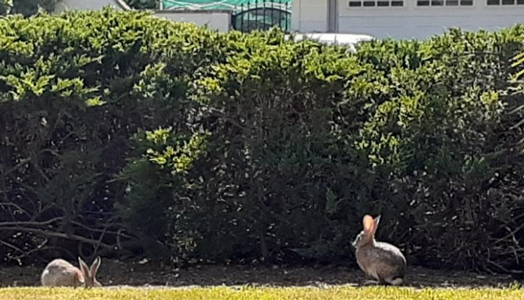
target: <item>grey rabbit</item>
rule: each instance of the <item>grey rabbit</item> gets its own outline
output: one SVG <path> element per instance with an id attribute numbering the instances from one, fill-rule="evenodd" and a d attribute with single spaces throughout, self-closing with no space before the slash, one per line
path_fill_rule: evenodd
<path id="1" fill-rule="evenodd" d="M 404 282 L 406 266 L 407 264 L 406 259 L 400 250 L 396 247 L 390 244 L 383 242 L 379 242 L 375 240 L 375 234 L 380 221 L 380 215 L 374 219 L 369 215 L 365 215 L 363 219 L 363 229 L 355 239 L 353 245 L 356 249 L 356 257 L 359 267 L 369 276 L 375 279 L 366 281 L 365 284 L 399 285 Z"/>
<path id="2" fill-rule="evenodd" d="M 90 268 L 87 265 L 80 257 L 78 258 L 80 269 L 63 259 L 55 259 L 48 264 L 41 275 L 41 282 L 43 286 L 50 287 L 75 287 L 83 286 L 87 288 L 96 287 L 101 287 L 102 285 L 97 281 L 95 277 L 101 262 L 101 258 L 97 257 L 93 262 Z"/>

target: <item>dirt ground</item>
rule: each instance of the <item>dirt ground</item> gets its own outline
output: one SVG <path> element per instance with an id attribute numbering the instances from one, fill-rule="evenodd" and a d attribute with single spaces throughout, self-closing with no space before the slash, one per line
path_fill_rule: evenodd
<path id="1" fill-rule="evenodd" d="M 125 263 L 114 260 L 104 260 L 99 270 L 97 278 L 104 286 L 115 287 L 129 286 L 138 287 L 164 287 L 215 286 L 219 285 L 234 286 L 244 285 L 259 286 L 314 286 L 325 287 L 335 285 L 350 285 L 357 286 L 365 280 L 361 270 L 341 267 L 297 268 L 254 266 L 199 266 L 187 269 L 163 269 L 150 263 Z M 518 281 L 507 275 L 495 275 L 431 270 L 420 268 L 409 268 L 405 285 L 417 288 L 431 287 L 454 288 L 469 288 L 486 287 L 501 288 L 516 283 L 524 284 L 523 280 Z M 6 267 L 0 268 L 0 287 L 15 286 L 38 286 L 43 266 L 33 267 Z"/>

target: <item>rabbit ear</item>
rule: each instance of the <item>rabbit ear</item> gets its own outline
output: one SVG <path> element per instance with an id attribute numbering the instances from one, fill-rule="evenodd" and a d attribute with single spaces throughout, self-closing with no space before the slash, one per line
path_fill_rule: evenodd
<path id="1" fill-rule="evenodd" d="M 84 275 L 84 276 L 89 277 L 89 269 L 87 265 L 82 259 L 83 258 L 78 257 L 78 259 L 80 267 L 81 270 Z"/>
<path id="2" fill-rule="evenodd" d="M 363 223 L 364 231 L 366 234 L 370 234 L 374 233 L 375 230 L 374 229 L 376 225 L 375 226 L 375 222 L 373 219 L 370 215 L 365 215 L 363 219 Z"/>
<path id="3" fill-rule="evenodd" d="M 375 231 L 378 226 L 381 218 L 381 215 L 379 215 L 374 219 L 375 227 Z"/>
<path id="4" fill-rule="evenodd" d="M 90 271 L 90 276 L 94 278 L 97 272 L 97 271 L 101 264 L 101 259 L 99 255 L 94 261 L 91 266 Z"/>

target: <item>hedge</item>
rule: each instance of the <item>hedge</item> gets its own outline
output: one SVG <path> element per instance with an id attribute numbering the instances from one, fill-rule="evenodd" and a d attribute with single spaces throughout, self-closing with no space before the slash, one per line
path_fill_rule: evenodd
<path id="1" fill-rule="evenodd" d="M 425 41 L 382 40 L 363 43 L 355 54 L 340 46 L 328 46 L 311 41 L 291 42 L 278 30 L 248 34 L 233 32 L 223 34 L 194 26 L 155 18 L 144 12 L 117 12 L 108 8 L 97 12 L 69 12 L 56 16 L 41 14 L 31 18 L 11 17 L 0 20 L 0 206 L 0 257 L 6 261 L 32 262 L 60 255 L 70 258 L 97 253 L 107 257 L 147 257 L 175 262 L 205 262 L 340 263 L 355 264 L 350 243 L 360 229 L 363 214 L 383 214 L 377 238 L 398 244 L 414 265 L 504 272 L 523 267 L 518 256 L 524 252 L 524 203 L 521 197 L 524 184 L 521 144 L 520 111 L 512 112 L 519 104 L 518 85 L 509 79 L 518 70 L 512 66 L 513 57 L 523 50 L 524 27 L 518 26 L 494 33 L 453 30 Z"/>

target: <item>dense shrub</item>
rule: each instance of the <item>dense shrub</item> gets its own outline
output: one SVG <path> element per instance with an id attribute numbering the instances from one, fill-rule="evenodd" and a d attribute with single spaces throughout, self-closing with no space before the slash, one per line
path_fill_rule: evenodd
<path id="1" fill-rule="evenodd" d="M 493 268 L 499 270 L 515 261 L 515 251 L 521 251 L 517 241 L 524 237 L 519 225 L 522 221 L 522 201 L 520 197 L 522 184 L 521 149 L 517 144 L 522 135 L 521 131 L 511 127 L 519 117 L 508 113 L 518 100 L 508 96 L 510 89 L 508 82 L 509 76 L 513 71 L 510 66 L 511 59 L 522 47 L 522 27 L 494 34 L 482 32 L 471 34 L 454 31 L 425 43 L 411 44 L 402 48 L 404 59 L 398 58 L 398 43 L 382 42 L 382 52 L 376 53 L 377 45 L 367 45 L 357 54 L 365 61 L 374 61 L 381 71 L 385 65 L 391 84 L 399 94 L 381 103 L 378 113 L 365 127 L 364 145 L 376 165 L 391 172 L 388 181 L 393 193 L 388 198 L 397 215 L 403 215 L 406 242 L 415 257 L 434 266 L 448 265 L 469 268 Z M 388 54 L 388 49 L 397 55 Z M 368 48 L 373 55 L 366 54 Z"/>
<path id="2" fill-rule="evenodd" d="M 126 185 L 114 179 L 130 158 L 130 138 L 141 128 L 149 129 L 172 123 L 177 130 L 186 128 L 185 122 L 176 122 L 187 115 L 183 112 L 191 107 L 182 107 L 189 74 L 208 62 L 201 55 L 213 57 L 214 34 L 181 23 L 177 25 L 138 12 L 122 13 L 105 10 L 101 12 L 66 13 L 58 17 L 43 15 L 29 19 L 13 17 L 0 21 L 0 36 L 2 40 L 0 81 L 1 143 L 0 181 L 3 199 L 0 219 L 7 222 L 1 223 L 2 259 L 39 255 L 44 258 L 61 253 L 73 257 L 79 252 L 89 254 L 96 250 L 109 254 L 114 253 L 116 247 L 122 255 L 126 249 L 134 249 L 134 242 L 128 247 L 127 242 L 135 241 L 125 232 L 114 214 L 114 207 L 124 195 Z M 172 74 L 166 78 L 157 76 L 164 56 L 168 53 L 174 63 L 164 67 Z M 194 37 L 202 41 L 202 50 L 200 54 L 191 47 L 182 48 Z"/>
<path id="3" fill-rule="evenodd" d="M 143 255 L 174 260 L 234 261 L 263 260 L 277 262 L 316 261 L 339 262 L 353 259 L 350 243 L 359 230 L 364 213 L 383 214 L 379 238 L 399 244 L 413 264 L 502 271 L 519 267 L 520 244 L 524 241 L 521 158 L 519 113 L 509 113 L 518 105 L 519 95 L 512 95 L 512 58 L 523 49 L 524 26 L 495 33 L 467 33 L 454 30 L 424 42 L 387 40 L 364 43 L 354 55 L 342 47 L 321 45 L 312 41 L 290 42 L 278 31 L 221 34 L 186 24 L 173 23 L 138 12 L 115 12 L 109 9 L 98 12 L 76 12 L 53 17 L 44 15 L 28 19 L 13 17 L 0 21 L 0 195 L 0 241 L 0 255 L 5 259 L 45 257 L 61 254 Z"/>

